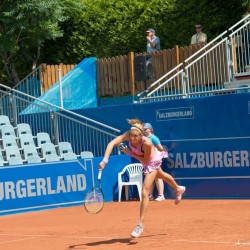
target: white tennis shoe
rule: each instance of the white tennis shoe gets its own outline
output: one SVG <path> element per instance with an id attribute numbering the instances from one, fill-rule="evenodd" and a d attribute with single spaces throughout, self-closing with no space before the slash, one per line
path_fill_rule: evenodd
<path id="1" fill-rule="evenodd" d="M 164 195 L 158 195 L 158 197 L 154 200 L 159 202 L 161 201 L 164 201 L 165 199 Z"/>
<path id="2" fill-rule="evenodd" d="M 143 226 L 141 225 L 137 225 L 134 230 L 131 234 L 132 237 L 134 238 L 138 238 L 143 231 Z"/>

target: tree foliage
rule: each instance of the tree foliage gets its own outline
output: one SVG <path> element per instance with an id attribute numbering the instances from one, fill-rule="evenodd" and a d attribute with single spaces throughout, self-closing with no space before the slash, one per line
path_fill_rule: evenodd
<path id="1" fill-rule="evenodd" d="M 161 48 L 171 48 L 176 45 L 185 46 L 190 44 L 191 37 L 194 33 L 194 26 L 196 22 L 202 22 L 204 25 L 204 32 L 206 32 L 210 41 L 239 20 L 244 12 L 243 3 L 237 0 L 223 0 L 219 1 L 213 0 L 187 0 L 133 0 L 135 1 L 127 0 L 120 1 L 114 0 L 82 0 L 83 10 L 81 13 L 77 12 L 71 12 L 70 19 L 70 29 L 67 29 L 65 23 L 62 28 L 65 32 L 64 37 L 58 39 L 54 42 L 48 42 L 44 52 L 48 51 L 50 46 L 53 48 L 59 48 L 54 53 L 55 57 L 63 62 L 75 63 L 88 56 L 94 56 L 100 58 L 116 56 L 126 54 L 131 51 L 138 52 L 144 52 L 146 48 L 145 30 L 151 27 L 154 28 L 161 40 Z M 65 45 L 62 50 L 63 40 Z"/>
<path id="2" fill-rule="evenodd" d="M 0 11 L 0 54 L 5 71 L 11 84 L 17 84 L 20 78 L 18 72 L 22 72 L 29 64 L 30 72 L 32 67 L 39 58 L 39 49 L 46 39 L 55 39 L 63 34 L 59 28 L 58 23 L 64 21 L 65 19 L 62 14 L 63 12 L 63 7 L 58 3 L 61 1 L 53 0 L 1 0 Z"/>
<path id="3" fill-rule="evenodd" d="M 145 31 L 149 28 L 156 29 L 156 35 L 160 37 L 162 49 L 172 48 L 176 45 L 185 46 L 190 44 L 191 37 L 194 33 L 194 26 L 196 22 L 202 22 L 209 41 L 227 29 L 241 19 L 248 1 L 230 0 L 188 0 L 114 0 L 18 0 L 2 0 L 0 7 L 0 54 L 6 69 L 9 64 L 8 59 L 11 59 L 19 74 L 31 69 L 31 65 L 35 62 L 53 64 L 63 63 L 68 64 L 80 62 L 84 57 L 93 56 L 100 58 L 124 55 L 131 51 L 136 52 L 144 52 L 146 48 L 146 36 Z"/>

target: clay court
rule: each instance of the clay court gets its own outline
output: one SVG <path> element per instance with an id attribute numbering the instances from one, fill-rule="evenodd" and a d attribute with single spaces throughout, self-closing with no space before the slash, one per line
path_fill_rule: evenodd
<path id="1" fill-rule="evenodd" d="M 9 250 L 63 250 L 92 249 L 96 250 L 103 249 L 164 249 L 185 250 L 189 249 L 210 250 L 250 249 L 250 200 L 182 200 L 180 204 L 176 206 L 171 199 L 159 203 L 151 201 L 144 226 L 144 231 L 141 237 L 137 239 L 131 239 L 130 234 L 136 224 L 139 211 L 139 201 L 117 202 L 106 203 L 104 208 L 99 214 L 95 215 L 88 214 L 82 206 L 63 208 L 5 216 L 0 217 L 1 228 L 0 233 L 0 249 Z"/>

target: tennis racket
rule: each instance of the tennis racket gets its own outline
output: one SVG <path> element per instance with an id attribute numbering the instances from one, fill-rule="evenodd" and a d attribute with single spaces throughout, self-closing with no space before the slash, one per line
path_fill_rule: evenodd
<path id="1" fill-rule="evenodd" d="M 103 192 L 101 188 L 101 179 L 102 171 L 100 170 L 98 174 L 98 179 L 97 183 L 93 185 L 92 189 L 86 194 L 84 201 L 84 206 L 87 212 L 91 214 L 96 214 L 100 212 L 103 208 L 104 204 L 104 196 Z"/>

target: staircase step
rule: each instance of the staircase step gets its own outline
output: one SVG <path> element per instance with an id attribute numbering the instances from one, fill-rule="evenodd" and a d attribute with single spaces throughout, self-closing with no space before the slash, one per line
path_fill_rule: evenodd
<path id="1" fill-rule="evenodd" d="M 227 89 L 236 88 L 234 89 L 239 89 L 240 92 L 249 92 L 250 90 L 250 78 L 247 80 L 233 80 L 235 81 L 226 82 L 224 83 L 224 87 Z"/>
<path id="2" fill-rule="evenodd" d="M 243 73 L 238 73 L 234 75 L 235 79 L 240 81 L 244 80 L 248 80 L 248 78 L 250 82 L 250 72 L 245 72 Z"/>

